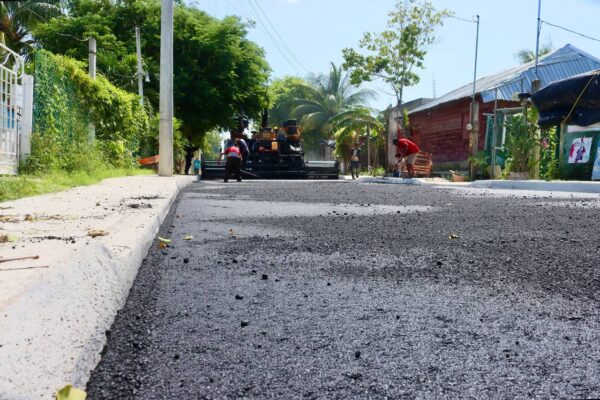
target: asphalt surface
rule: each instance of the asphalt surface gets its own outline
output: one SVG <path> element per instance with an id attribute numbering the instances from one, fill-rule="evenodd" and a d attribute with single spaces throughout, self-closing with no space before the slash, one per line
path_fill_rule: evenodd
<path id="1" fill-rule="evenodd" d="M 127 302 L 108 334 L 108 343 L 87 387 L 89 399 L 247 399 L 520 398 L 600 398 L 600 246 L 599 237 L 600 197 L 553 197 L 546 193 L 503 195 L 491 190 L 457 190 L 399 185 L 358 184 L 351 182 L 263 182 L 224 183 L 195 183 L 183 192 L 158 235 L 173 240 L 164 250 L 154 244 L 139 272 Z"/>

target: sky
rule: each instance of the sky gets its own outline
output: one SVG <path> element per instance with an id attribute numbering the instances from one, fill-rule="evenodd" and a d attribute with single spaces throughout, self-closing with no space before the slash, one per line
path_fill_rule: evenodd
<path id="1" fill-rule="evenodd" d="M 342 49 L 348 47 L 358 48 L 358 43 L 364 32 L 380 32 L 386 28 L 387 16 L 397 0 L 185 0 L 192 5 L 220 19 L 229 14 L 256 22 L 248 37 L 264 49 L 274 78 L 290 75 L 305 77 L 309 73 L 327 73 L 331 62 L 339 65 L 343 64 Z M 448 19 L 436 30 L 436 42 L 428 48 L 424 69 L 417 71 L 422 79 L 418 85 L 405 89 L 404 101 L 425 97 L 438 97 L 472 81 L 474 73 L 476 25 L 472 20 L 479 14 L 480 24 L 477 71 L 477 79 L 520 64 L 516 55 L 522 48 L 535 49 L 538 0 L 431 0 L 435 8 L 453 10 L 457 18 Z M 543 23 L 540 38 L 541 44 L 551 42 L 555 50 L 569 43 L 600 59 L 600 25 L 596 23 L 600 12 L 600 0 L 542 0 L 541 19 L 597 39 L 591 40 Z M 392 90 L 379 80 L 363 85 L 377 91 L 380 97 L 370 105 L 382 110 L 396 103 Z"/>

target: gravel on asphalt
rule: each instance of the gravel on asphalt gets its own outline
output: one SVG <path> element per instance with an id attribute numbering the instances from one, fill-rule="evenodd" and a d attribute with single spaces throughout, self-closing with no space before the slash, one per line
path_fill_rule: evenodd
<path id="1" fill-rule="evenodd" d="M 598 233 L 600 198 L 593 196 L 553 196 L 543 192 L 502 194 L 489 190 L 457 190 L 399 185 L 358 184 L 349 182 L 251 181 L 240 183 L 199 182 L 184 190 L 158 235 L 172 240 L 166 248 L 152 247 L 139 272 L 127 302 L 112 326 L 102 358 L 87 386 L 90 399 L 247 399 L 522 398 L 600 398 L 600 245 Z"/>

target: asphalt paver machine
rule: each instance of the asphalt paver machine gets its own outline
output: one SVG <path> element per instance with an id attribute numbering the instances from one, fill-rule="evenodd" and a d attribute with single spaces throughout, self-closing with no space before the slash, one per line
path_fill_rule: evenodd
<path id="1" fill-rule="evenodd" d="M 248 145 L 249 155 L 243 160 L 242 169 L 242 175 L 244 179 L 338 179 L 339 173 L 339 165 L 337 161 L 304 161 L 304 151 L 301 138 L 302 128 L 298 125 L 296 120 L 291 119 L 283 122 L 280 127 L 271 128 L 263 120 L 263 127 L 257 132 L 253 132 L 252 137 L 244 136 L 244 125 L 240 124 L 237 130 L 231 132 L 231 141 L 243 138 Z M 216 161 L 203 160 L 201 166 L 201 180 L 224 178 L 225 170 L 224 161 L 220 163 Z"/>

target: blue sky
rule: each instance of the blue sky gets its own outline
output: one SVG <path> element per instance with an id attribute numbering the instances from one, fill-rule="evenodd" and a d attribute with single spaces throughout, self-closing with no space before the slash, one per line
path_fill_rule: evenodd
<path id="1" fill-rule="evenodd" d="M 343 62 L 341 50 L 346 47 L 356 47 L 364 31 L 378 32 L 385 29 L 388 11 L 393 8 L 396 0 L 186 0 L 192 5 L 218 18 L 228 15 L 237 15 L 255 21 L 257 26 L 249 33 L 249 38 L 264 48 L 275 78 L 287 75 L 305 76 L 307 71 L 314 73 L 327 73 L 331 61 L 339 65 Z M 515 54 L 522 48 L 535 49 L 537 9 L 538 0 L 432 0 L 437 9 L 447 8 L 454 11 L 456 16 L 468 20 L 479 14 L 481 18 L 477 78 L 489 75 L 518 64 Z M 426 68 L 420 71 L 421 83 L 405 90 L 405 101 L 420 97 L 432 97 L 434 86 L 438 97 L 473 80 L 473 74 L 476 24 L 449 18 L 437 31 L 437 40 L 429 49 L 425 62 Z M 600 59 L 600 26 L 596 22 L 600 12 L 600 0 L 542 0 L 542 19 L 598 39 L 594 41 L 544 24 L 541 33 L 541 43 L 551 41 L 555 49 L 570 43 Z M 374 82 L 366 85 L 380 92 L 379 99 L 371 105 L 381 109 L 396 102 L 390 91 L 383 83 Z"/>

